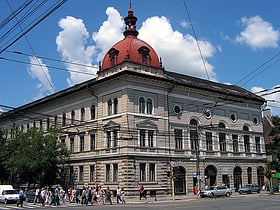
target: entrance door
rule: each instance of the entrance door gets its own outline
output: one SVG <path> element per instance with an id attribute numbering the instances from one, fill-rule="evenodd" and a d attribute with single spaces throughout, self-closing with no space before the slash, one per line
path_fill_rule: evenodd
<path id="1" fill-rule="evenodd" d="M 216 185 L 217 183 L 216 184 L 217 171 L 216 167 L 212 165 L 208 165 L 205 169 L 205 185 L 209 187 L 210 186 Z"/>
<path id="2" fill-rule="evenodd" d="M 174 178 L 175 176 L 174 183 L 174 191 L 175 195 L 186 195 L 186 191 L 185 176 L 185 169 L 183 167 L 179 166 L 175 167 L 174 168 Z"/>
<path id="3" fill-rule="evenodd" d="M 234 183 L 235 191 L 238 191 L 239 187 L 240 189 L 242 185 L 242 169 L 239 167 L 235 167 L 233 172 L 234 178 Z"/>

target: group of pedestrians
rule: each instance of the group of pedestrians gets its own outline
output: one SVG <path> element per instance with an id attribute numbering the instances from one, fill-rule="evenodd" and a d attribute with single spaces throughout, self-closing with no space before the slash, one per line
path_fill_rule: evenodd
<path id="1" fill-rule="evenodd" d="M 56 206 L 60 205 L 61 202 L 65 203 L 65 192 L 63 189 L 59 189 L 59 187 L 57 186 L 53 189 L 46 187 L 39 189 L 41 188 L 37 188 L 35 192 L 34 204 L 35 203 L 40 203 L 43 208 L 45 205 L 49 205 L 52 206 L 52 205 Z"/>
<path id="2" fill-rule="evenodd" d="M 112 196 L 113 194 L 109 186 L 106 188 L 102 188 L 102 186 L 95 186 L 91 187 L 87 186 L 88 187 L 84 186 L 81 190 L 79 189 L 69 188 L 67 191 L 67 196 L 66 200 L 70 203 L 79 203 L 83 205 L 90 205 L 88 204 L 95 205 L 93 204 L 103 205 L 107 204 L 112 205 Z M 120 188 L 118 185 L 116 192 L 117 203 L 120 204 L 125 204 L 125 193 L 124 188 Z"/>

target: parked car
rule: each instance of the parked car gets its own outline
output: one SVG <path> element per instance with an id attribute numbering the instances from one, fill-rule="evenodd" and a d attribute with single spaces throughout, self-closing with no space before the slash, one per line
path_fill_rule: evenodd
<path id="1" fill-rule="evenodd" d="M 3 190 L 1 194 L 0 195 L 0 202 L 2 202 L 6 204 L 9 203 L 16 203 L 19 199 L 19 192 L 17 190 L 11 189 L 9 190 Z"/>
<path id="2" fill-rule="evenodd" d="M 212 186 L 207 189 L 203 190 L 201 193 L 201 197 L 212 197 L 223 196 L 230 197 L 232 193 L 232 190 L 231 189 L 224 186 Z"/>
<path id="3" fill-rule="evenodd" d="M 241 194 L 245 193 L 250 194 L 254 192 L 259 193 L 260 193 L 260 189 L 259 185 L 253 184 L 248 184 L 246 185 L 242 188 L 241 188 L 237 191 Z"/>
<path id="4" fill-rule="evenodd" d="M 26 191 L 25 196 L 25 200 L 28 202 L 33 202 L 34 201 L 36 189 L 30 189 Z"/>

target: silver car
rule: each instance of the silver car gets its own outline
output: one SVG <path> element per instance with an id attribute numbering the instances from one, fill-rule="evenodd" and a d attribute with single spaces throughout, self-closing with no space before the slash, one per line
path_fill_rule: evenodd
<path id="1" fill-rule="evenodd" d="M 201 193 L 201 197 L 212 197 L 223 196 L 230 197 L 232 193 L 232 190 L 231 189 L 224 186 L 212 186 L 207 189 L 203 190 Z"/>

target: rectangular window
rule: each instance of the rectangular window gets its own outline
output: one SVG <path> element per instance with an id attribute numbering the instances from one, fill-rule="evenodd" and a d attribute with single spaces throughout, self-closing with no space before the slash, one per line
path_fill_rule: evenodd
<path id="1" fill-rule="evenodd" d="M 244 135 L 244 145 L 245 153 L 250 153 L 250 140 L 249 135 Z"/>
<path id="2" fill-rule="evenodd" d="M 235 153 L 239 152 L 238 141 L 238 135 L 234 134 L 232 135 L 233 147 L 233 152 Z"/>
<path id="3" fill-rule="evenodd" d="M 148 130 L 148 147 L 154 147 L 154 131 L 152 130 Z"/>
<path id="4" fill-rule="evenodd" d="M 206 145 L 207 151 L 213 151 L 213 143 L 212 136 L 212 132 L 206 132 Z"/>
<path id="5" fill-rule="evenodd" d="M 108 131 L 105 133 L 107 134 L 106 139 L 106 148 L 110 148 L 111 146 L 111 133 L 112 132 Z"/>
<path id="6" fill-rule="evenodd" d="M 149 181 L 151 182 L 155 182 L 155 164 L 154 163 L 150 163 L 149 166 Z"/>
<path id="7" fill-rule="evenodd" d="M 74 152 L 74 136 L 71 136 L 70 139 L 70 151 L 73 152 Z"/>
<path id="8" fill-rule="evenodd" d="M 105 176 L 105 180 L 106 182 L 110 182 L 110 164 L 106 164 L 106 169 Z"/>
<path id="9" fill-rule="evenodd" d="M 90 182 L 95 182 L 95 166 L 93 165 L 91 166 L 90 167 Z"/>
<path id="10" fill-rule="evenodd" d="M 183 142 L 182 129 L 174 129 L 175 143 L 175 149 L 177 149 L 182 150 L 183 148 Z"/>
<path id="11" fill-rule="evenodd" d="M 96 143 L 95 134 L 90 134 L 90 149 L 91 151 L 96 149 L 95 148 Z"/>
<path id="12" fill-rule="evenodd" d="M 144 163 L 140 163 L 140 179 L 139 177 L 140 181 L 141 182 L 145 182 L 146 180 L 146 164 Z"/>
<path id="13" fill-rule="evenodd" d="M 113 130 L 113 134 L 112 147 L 115 148 L 117 147 L 118 137 L 118 131 L 117 130 Z"/>
<path id="14" fill-rule="evenodd" d="M 260 137 L 255 137 L 255 138 L 256 152 L 259 153 L 261 153 L 261 146 L 260 141 Z"/>
<path id="15" fill-rule="evenodd" d="M 84 135 L 81 135 L 80 138 L 80 152 L 84 151 Z"/>
<path id="16" fill-rule="evenodd" d="M 118 164 L 113 164 L 113 182 L 118 182 Z"/>
<path id="17" fill-rule="evenodd" d="M 220 151 L 225 152 L 226 150 L 226 133 L 224 133 L 220 132 L 219 135 L 219 141 L 220 147 Z"/>
<path id="18" fill-rule="evenodd" d="M 84 180 L 84 170 L 83 166 L 79 166 L 79 182 L 83 182 Z"/>
<path id="19" fill-rule="evenodd" d="M 72 183 L 74 179 L 74 170 L 73 166 L 70 166 L 69 169 L 69 182 Z"/>
<path id="20" fill-rule="evenodd" d="M 197 130 L 190 130 L 190 136 L 191 146 L 191 150 L 196 150 L 197 149 L 198 141 L 198 135 Z"/>
<path id="21" fill-rule="evenodd" d="M 140 147 L 145 147 L 145 130 L 144 129 L 140 129 Z"/>

